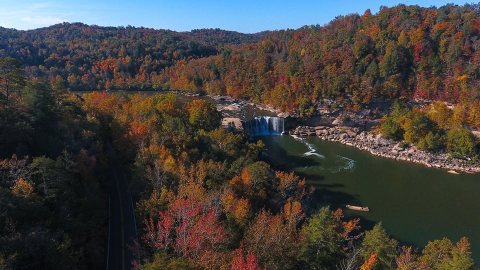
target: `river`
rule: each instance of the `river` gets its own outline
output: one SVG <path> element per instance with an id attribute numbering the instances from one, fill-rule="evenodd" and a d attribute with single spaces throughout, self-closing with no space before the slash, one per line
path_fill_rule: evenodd
<path id="1" fill-rule="evenodd" d="M 471 175 L 465 174 L 455 175 L 443 170 L 429 168 L 416 164 L 377 157 L 358 149 L 333 142 L 326 142 L 314 137 L 304 138 L 295 138 L 291 136 L 265 136 L 261 138 L 266 145 L 265 157 L 277 168 L 294 171 L 305 179 L 317 189 L 315 200 L 319 205 L 329 205 L 333 208 L 344 208 L 345 204 L 368 206 L 371 211 L 367 213 L 355 212 L 345 209 L 345 215 L 350 218 L 361 217 L 363 227 L 368 228 L 380 221 L 391 236 L 405 244 L 422 247 L 430 240 L 446 237 L 456 242 L 461 236 L 466 236 L 470 239 L 475 260 L 480 264 L 480 175 Z"/>
<path id="2" fill-rule="evenodd" d="M 361 150 L 340 143 L 323 141 L 315 137 L 297 138 L 286 136 L 266 136 L 260 137 L 266 145 L 265 156 L 275 168 L 296 172 L 316 188 L 315 202 L 320 206 L 328 205 L 334 208 L 342 207 L 347 218 L 361 218 L 363 228 L 368 229 L 378 222 L 382 222 L 388 233 L 403 244 L 422 247 L 429 241 L 446 237 L 456 242 L 464 235 L 470 239 L 474 260 L 480 265 L 480 174 L 450 174 L 445 170 L 429 168 L 418 164 L 378 157 Z M 247 120 L 259 115 L 267 115 L 274 116 L 275 114 L 244 103 L 237 111 L 222 111 L 223 117 L 238 117 Z M 367 206 L 371 209 L 368 213 L 345 210 L 345 204 Z M 219 109 L 232 104 L 240 104 L 236 101 L 217 99 L 215 101 Z M 208 97 L 194 97 L 178 95 L 179 99 L 185 102 L 197 98 L 211 99 Z"/>

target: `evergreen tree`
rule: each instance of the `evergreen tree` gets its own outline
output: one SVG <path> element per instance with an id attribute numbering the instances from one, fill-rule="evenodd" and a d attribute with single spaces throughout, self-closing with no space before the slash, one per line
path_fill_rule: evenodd
<path id="1" fill-rule="evenodd" d="M 331 215 L 329 208 L 324 207 L 316 214 L 311 217 L 301 230 L 301 245 L 299 259 L 310 269 L 332 269 L 344 255 L 342 251 L 342 238 L 338 231 L 339 224 L 337 222 Z"/>
<path id="2" fill-rule="evenodd" d="M 361 254 L 365 261 L 373 255 L 371 254 L 376 254 L 377 259 L 377 263 L 375 269 L 394 269 L 395 258 L 397 253 L 396 249 L 398 244 L 396 240 L 390 238 L 380 223 L 374 226 L 372 230 L 365 232 L 365 236 L 361 244 Z"/>

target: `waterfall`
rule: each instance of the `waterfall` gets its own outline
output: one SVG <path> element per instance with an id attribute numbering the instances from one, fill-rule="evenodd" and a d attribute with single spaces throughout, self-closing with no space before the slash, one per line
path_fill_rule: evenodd
<path id="1" fill-rule="evenodd" d="M 284 131 L 284 118 L 277 117 L 263 116 L 258 116 L 248 121 L 244 122 L 244 129 L 250 136 L 273 135 L 282 135 Z"/>

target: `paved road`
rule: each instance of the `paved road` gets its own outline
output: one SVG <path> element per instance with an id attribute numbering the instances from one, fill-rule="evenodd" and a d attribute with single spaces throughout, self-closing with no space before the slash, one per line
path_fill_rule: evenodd
<path id="1" fill-rule="evenodd" d="M 128 190 L 125 174 L 120 170 L 121 166 L 113 166 L 110 174 L 109 197 L 109 219 L 107 255 L 107 270 L 128 270 L 132 268 L 132 262 L 134 257 L 131 248 L 134 244 L 137 237 L 137 233 L 135 217 L 131 195 Z"/>

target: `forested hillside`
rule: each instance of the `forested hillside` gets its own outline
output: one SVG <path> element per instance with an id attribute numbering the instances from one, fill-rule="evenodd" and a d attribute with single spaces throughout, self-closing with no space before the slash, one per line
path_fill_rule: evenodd
<path id="1" fill-rule="evenodd" d="M 244 34 L 216 29 L 205 29 L 188 32 L 177 32 L 166 30 L 157 30 L 145 28 L 123 27 L 108 27 L 90 26 L 79 23 L 70 24 L 64 23 L 45 28 L 27 31 L 0 28 L 0 57 L 10 56 L 19 60 L 26 68 L 27 74 L 31 77 L 41 77 L 65 82 L 70 90 L 125 89 L 139 90 L 151 88 L 158 78 L 155 74 L 179 60 L 203 57 L 217 54 L 220 48 L 228 44 L 236 44 L 256 42 L 264 34 Z"/>
<path id="2" fill-rule="evenodd" d="M 107 253 L 108 187 L 119 180 L 110 171 L 122 169 L 128 178 L 128 187 L 136 199 L 135 210 L 139 236 L 137 244 L 127 248 L 134 253 L 133 269 L 437 269 L 472 269 L 474 264 L 468 238 L 461 238 L 456 243 L 446 238 L 429 242 L 421 252 L 401 244 L 389 236 L 379 223 L 366 232 L 362 230 L 358 219 L 345 220 L 342 210 L 312 203 L 315 190 L 307 185 L 306 180 L 290 172 L 277 171 L 259 158 L 264 146 L 262 141 L 251 142 L 243 132 L 228 130 L 220 126 L 221 115 L 210 100 L 195 99 L 183 104 L 172 93 L 155 95 L 128 95 L 94 92 L 79 96 L 69 93 L 58 81 L 51 84 L 41 79 L 27 80 L 19 63 L 11 58 L 0 58 L 0 269 L 100 269 L 105 266 Z"/>
<path id="3" fill-rule="evenodd" d="M 10 58 L 0 58 L 0 269 L 98 269 L 104 266 L 106 235 L 107 205 L 107 196 L 105 189 L 108 182 L 107 173 L 109 160 L 104 150 L 107 139 L 108 125 L 99 119 L 87 116 L 88 112 L 82 106 L 81 99 L 70 93 L 61 85 L 51 85 L 42 81 L 34 81 L 26 80 L 23 70 L 18 62 Z"/>
<path id="4" fill-rule="evenodd" d="M 479 48 L 480 18 L 477 6 L 456 6 L 450 5 L 439 8 L 425 8 L 401 5 L 393 8 L 382 8 L 378 14 L 372 15 L 368 10 L 362 15 L 354 14 L 337 18 L 325 26 L 307 26 L 300 29 L 272 32 L 256 44 L 241 45 L 224 50 L 215 56 L 187 61 L 181 61 L 164 72 L 166 88 L 194 90 L 203 89 L 210 93 L 249 98 L 285 109 L 309 110 L 314 102 L 324 97 L 335 98 L 356 109 L 376 98 L 392 99 L 402 97 L 456 101 L 466 96 L 471 99 L 479 98 L 480 52 Z"/>
<path id="5" fill-rule="evenodd" d="M 265 103 L 287 110 L 297 110 L 301 113 L 311 113 L 314 102 L 322 98 L 335 98 L 353 109 L 357 109 L 377 98 L 392 99 L 401 97 L 444 100 L 455 102 L 461 100 L 468 104 L 478 98 L 480 54 L 479 48 L 480 16 L 476 5 L 457 6 L 449 5 L 438 8 L 400 5 L 392 8 L 383 8 L 375 15 L 368 10 L 362 15 L 355 14 L 338 17 L 325 26 L 306 26 L 297 30 L 287 30 L 253 34 L 244 34 L 214 29 L 179 32 L 130 27 L 122 28 L 90 26 L 82 24 L 61 24 L 46 28 L 28 31 L 20 31 L 0 28 L 0 56 L 9 56 L 20 59 L 30 77 L 45 77 L 52 81 L 60 81 L 72 90 L 93 90 L 116 89 L 128 90 L 155 89 L 171 89 L 193 91 L 205 91 L 211 94 L 224 94 Z"/>

